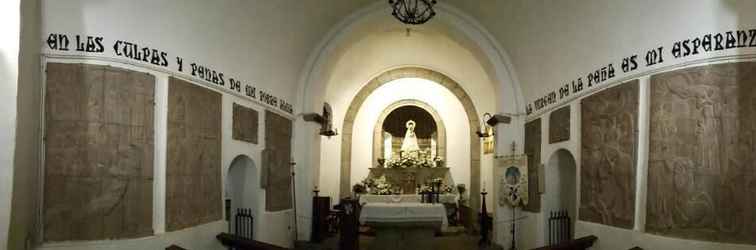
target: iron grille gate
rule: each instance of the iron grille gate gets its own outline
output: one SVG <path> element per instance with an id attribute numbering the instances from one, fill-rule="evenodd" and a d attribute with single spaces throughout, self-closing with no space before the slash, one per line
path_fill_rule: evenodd
<path id="1" fill-rule="evenodd" d="M 234 235 L 244 239 L 253 240 L 253 230 L 254 232 L 253 223 L 253 218 L 252 209 L 238 208 L 236 212 L 234 223 Z"/>
<path id="2" fill-rule="evenodd" d="M 549 245 L 555 245 L 567 241 L 571 240 L 571 219 L 567 210 L 555 211 L 550 212 L 550 216 L 548 221 L 549 233 Z"/>

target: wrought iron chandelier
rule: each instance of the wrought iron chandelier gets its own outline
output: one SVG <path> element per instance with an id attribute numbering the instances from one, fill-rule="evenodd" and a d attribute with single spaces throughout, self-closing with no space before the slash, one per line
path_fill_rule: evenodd
<path id="1" fill-rule="evenodd" d="M 406 24 L 414 25 L 418 25 L 426 23 L 429 20 L 436 15 L 436 14 L 432 7 L 438 2 L 435 0 L 389 0 L 389 4 L 393 7 L 392 15 L 400 21 Z"/>

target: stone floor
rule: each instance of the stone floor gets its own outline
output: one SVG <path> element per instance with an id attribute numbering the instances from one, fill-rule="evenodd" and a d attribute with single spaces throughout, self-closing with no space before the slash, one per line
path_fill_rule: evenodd
<path id="1" fill-rule="evenodd" d="M 428 250 L 498 250 L 502 249 L 501 247 L 491 246 L 479 247 L 478 244 L 479 236 L 475 235 L 460 234 L 458 235 L 438 236 L 433 239 L 439 241 L 441 248 L 431 249 Z M 337 243 L 338 245 L 338 237 L 332 237 L 320 244 L 302 243 L 298 243 L 296 249 L 301 250 L 338 250 Z M 367 250 L 367 247 L 374 238 L 376 237 L 363 235 L 364 236 L 360 236 L 360 250 Z M 420 250 L 424 249 L 416 249 Z"/>

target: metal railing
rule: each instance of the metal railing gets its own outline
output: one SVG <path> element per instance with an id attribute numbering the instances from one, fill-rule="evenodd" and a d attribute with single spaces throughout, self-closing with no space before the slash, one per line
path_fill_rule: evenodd
<path id="1" fill-rule="evenodd" d="M 548 220 L 549 236 L 549 245 L 556 245 L 563 242 L 571 240 L 572 236 L 571 232 L 572 228 L 571 219 L 568 210 L 561 210 L 559 211 L 554 211 L 550 212 L 550 216 Z"/>
<path id="2" fill-rule="evenodd" d="M 253 240 L 254 224 L 254 220 L 252 210 L 243 208 L 238 208 L 235 215 L 234 220 L 234 232 L 235 236 L 245 239 Z"/>

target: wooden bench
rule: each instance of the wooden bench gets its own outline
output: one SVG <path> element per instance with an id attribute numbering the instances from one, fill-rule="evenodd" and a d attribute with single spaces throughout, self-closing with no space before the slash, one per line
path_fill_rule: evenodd
<path id="1" fill-rule="evenodd" d="M 186 249 L 176 245 L 172 245 L 168 247 L 167 246 L 166 250 L 188 250 Z"/>
<path id="2" fill-rule="evenodd" d="M 234 247 L 235 249 L 248 250 L 287 250 L 287 248 L 281 247 L 258 241 L 243 238 L 226 233 L 221 233 L 215 237 L 225 246 Z"/>
<path id="3" fill-rule="evenodd" d="M 593 235 L 588 236 L 573 240 L 555 245 L 551 246 L 547 246 L 534 249 L 532 250 L 582 250 L 587 249 L 592 246 L 597 239 L 597 237 Z"/>

